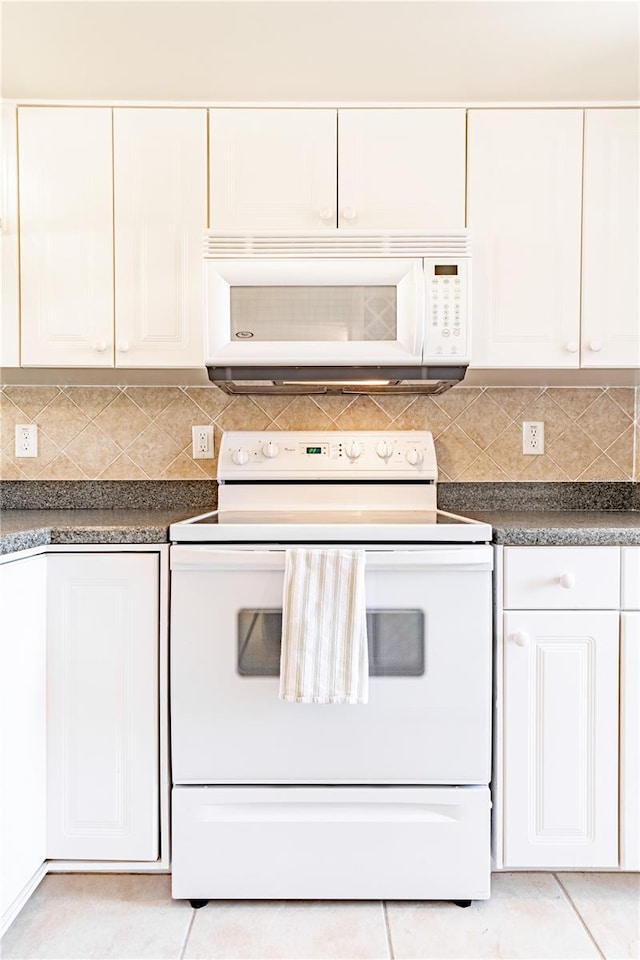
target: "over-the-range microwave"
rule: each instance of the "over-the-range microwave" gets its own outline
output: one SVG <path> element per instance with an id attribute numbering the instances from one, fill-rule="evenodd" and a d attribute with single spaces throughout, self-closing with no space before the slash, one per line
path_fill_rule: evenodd
<path id="1" fill-rule="evenodd" d="M 230 393 L 408 392 L 438 393 L 463 379 L 470 357 L 470 243 L 467 231 L 380 234 L 342 229 L 313 234 L 205 234 L 205 305 L 207 336 L 207 369 L 211 380 Z"/>

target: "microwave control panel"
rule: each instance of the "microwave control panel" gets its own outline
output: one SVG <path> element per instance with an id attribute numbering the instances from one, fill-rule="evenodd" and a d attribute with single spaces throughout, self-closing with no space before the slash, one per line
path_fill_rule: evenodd
<path id="1" fill-rule="evenodd" d="M 426 303 L 425 358 L 429 360 L 454 360 L 465 361 L 469 360 L 470 341 L 469 334 L 469 264 L 467 260 L 441 259 L 424 259 Z"/>

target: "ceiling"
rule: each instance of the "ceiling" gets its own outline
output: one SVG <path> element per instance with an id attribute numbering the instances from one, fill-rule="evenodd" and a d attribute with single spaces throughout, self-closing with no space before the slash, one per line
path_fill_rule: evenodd
<path id="1" fill-rule="evenodd" d="M 1 4 L 2 94 L 7 99 L 41 99 L 272 102 L 318 101 L 343 102 L 631 101 L 640 99 L 639 44 L 639 2 L 599 2 L 452 0 L 441 2 L 298 0 L 286 2 L 191 2 L 106 0 L 47 0 L 7 0 Z"/>

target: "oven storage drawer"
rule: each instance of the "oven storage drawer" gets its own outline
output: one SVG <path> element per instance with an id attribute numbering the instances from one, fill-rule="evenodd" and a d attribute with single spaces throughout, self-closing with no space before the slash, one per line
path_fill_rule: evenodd
<path id="1" fill-rule="evenodd" d="M 177 787 L 173 789 L 173 842 L 172 893 L 175 898 L 214 899 L 487 899 L 490 892 L 489 824 L 490 798 L 488 787 Z"/>

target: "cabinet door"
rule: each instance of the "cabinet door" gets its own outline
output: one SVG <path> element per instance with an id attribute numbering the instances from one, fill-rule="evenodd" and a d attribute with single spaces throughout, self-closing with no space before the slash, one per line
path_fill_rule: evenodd
<path id="1" fill-rule="evenodd" d="M 638 266 L 640 260 L 639 179 L 640 159 L 639 152 L 640 112 L 636 109 L 590 109 L 585 111 L 585 143 L 583 221 L 582 318 L 582 367 L 640 367 L 640 308 Z"/>
<path id="2" fill-rule="evenodd" d="M 156 860 L 158 852 L 158 558 L 149 554 L 56 554 L 49 557 L 48 598 L 48 655 L 47 858 L 59 859 Z"/>
<path id="3" fill-rule="evenodd" d="M 0 104 L 0 219 L 0 307 L 2 319 L 0 326 L 0 367 L 19 367 L 19 295 L 18 228 L 17 161 L 17 110 L 14 104 Z"/>
<path id="4" fill-rule="evenodd" d="M 210 116 L 210 227 L 215 230 L 315 230 L 336 227 L 336 192 L 337 118 L 335 109 L 213 109 Z"/>
<path id="5" fill-rule="evenodd" d="M 19 179 L 22 365 L 112 367 L 113 363 L 112 111 L 108 108 L 27 107 L 19 109 Z"/>
<path id="6" fill-rule="evenodd" d="M 640 612 L 622 614 L 621 635 L 621 648 L 620 761 L 621 765 L 620 776 L 620 864 L 623 869 L 640 871 L 640 699 L 638 694 L 640 690 Z"/>
<path id="7" fill-rule="evenodd" d="M 0 638 L 0 802 L 0 915 L 4 918 L 11 906 L 45 860 L 46 737 L 45 724 L 46 688 L 45 684 L 46 578 L 46 558 L 38 556 L 0 565 L 0 606 L 2 622 Z"/>
<path id="8" fill-rule="evenodd" d="M 447 230 L 463 228 L 465 224 L 465 109 L 345 109 L 339 111 L 338 198 L 338 225 L 366 229 L 386 229 Z"/>
<path id="9" fill-rule="evenodd" d="M 513 612 L 505 614 L 504 627 L 505 710 L 504 725 L 504 773 L 505 867 L 615 867 L 618 862 L 618 612 Z"/>
<path id="10" fill-rule="evenodd" d="M 207 219 L 207 115 L 204 109 L 123 109 L 114 109 L 114 201 L 115 217 L 116 365 L 123 367 L 201 367 L 204 362 L 203 328 L 202 245 Z"/>
<path id="11" fill-rule="evenodd" d="M 467 217 L 472 239 L 473 259 L 473 366 L 485 367 L 579 367 L 581 185 L 582 181 L 582 110 L 470 110 L 468 120 Z"/>

